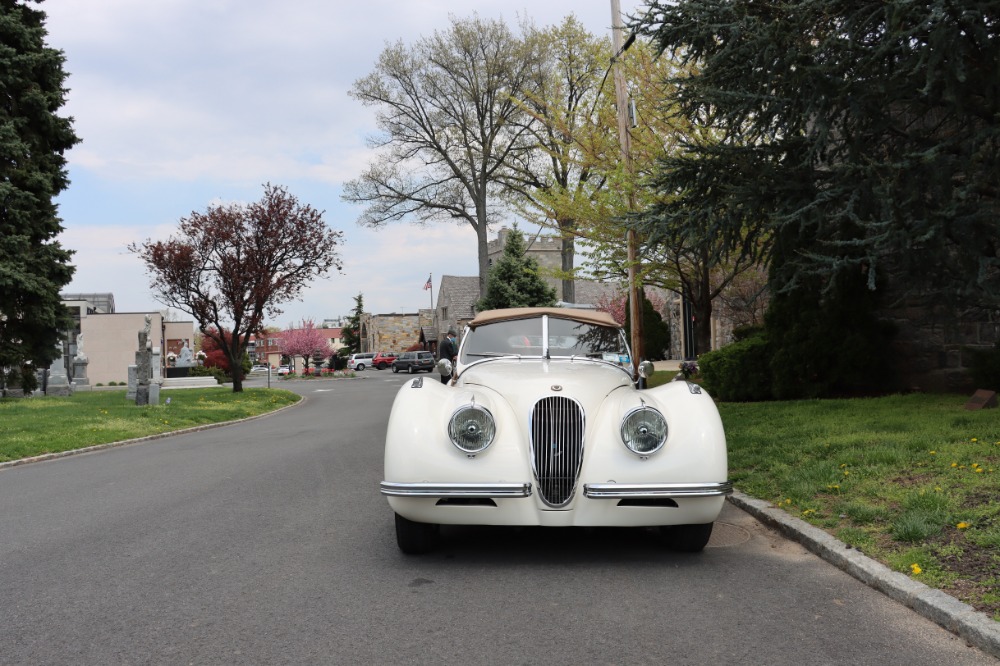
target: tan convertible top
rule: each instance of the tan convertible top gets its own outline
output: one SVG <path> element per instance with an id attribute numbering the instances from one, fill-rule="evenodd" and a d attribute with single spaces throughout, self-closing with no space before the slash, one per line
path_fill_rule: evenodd
<path id="1" fill-rule="evenodd" d="M 570 320 L 589 324 L 619 328 L 618 323 L 607 313 L 603 311 L 568 308 L 544 307 L 536 307 L 532 308 L 514 308 L 489 310 L 478 314 L 467 324 L 472 330 L 481 325 L 507 321 L 537 317 L 544 315 L 557 318 Z"/>

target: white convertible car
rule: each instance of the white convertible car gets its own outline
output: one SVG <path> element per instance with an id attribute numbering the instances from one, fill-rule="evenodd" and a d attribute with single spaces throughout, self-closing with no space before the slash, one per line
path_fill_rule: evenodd
<path id="1" fill-rule="evenodd" d="M 637 389 L 625 335 L 613 319 L 603 312 L 556 308 L 521 308 L 489 311 L 477 315 L 466 327 L 455 368 L 447 361 L 439 362 L 439 371 L 453 377 L 448 385 L 420 377 L 403 384 L 395 399 L 388 424 L 381 491 L 395 513 L 397 544 L 404 553 L 424 553 L 436 545 L 440 524 L 547 526 L 660 526 L 674 549 L 696 553 L 705 547 L 727 494 L 731 494 L 724 429 L 714 402 L 698 385 L 679 380 L 651 389 Z M 653 365 L 645 363 L 639 373 L 648 376 Z"/>

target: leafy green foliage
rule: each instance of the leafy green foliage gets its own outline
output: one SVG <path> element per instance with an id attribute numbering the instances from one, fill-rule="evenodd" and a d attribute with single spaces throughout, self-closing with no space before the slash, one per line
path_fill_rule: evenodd
<path id="1" fill-rule="evenodd" d="M 700 66 L 694 73 L 676 78 L 681 115 L 713 132 L 711 141 L 688 140 L 683 153 L 665 158 L 657 184 L 660 190 L 679 194 L 676 206 L 665 213 L 669 223 L 695 238 L 716 239 L 733 251 L 761 251 L 768 260 L 781 231 L 783 272 L 774 274 L 776 288 L 796 287 L 808 276 L 828 276 L 847 268 L 864 275 L 868 289 L 882 288 L 889 276 L 896 291 L 990 308 L 1000 304 L 1000 239 L 996 219 L 1000 165 L 1000 77 L 1000 3 L 996 0 L 910 2 L 906 0 L 760 3 L 753 0 L 654 0 L 641 28 L 665 52 Z"/>
<path id="2" fill-rule="evenodd" d="M 670 342 L 670 331 L 669 327 L 646 294 L 644 290 L 640 290 L 642 302 L 642 346 L 644 354 L 644 360 L 655 360 L 664 359 L 669 356 Z M 625 303 L 624 328 L 627 336 L 631 341 L 631 307 L 626 296 Z"/>
<path id="3" fill-rule="evenodd" d="M 769 342 L 765 333 L 759 331 L 756 335 L 750 336 L 716 350 L 705 353 L 699 357 L 699 367 L 703 384 L 712 396 L 720 400 L 737 402 L 767 400 L 773 397 L 770 378 L 770 362 L 771 354 Z"/>
<path id="4" fill-rule="evenodd" d="M 56 115 L 65 102 L 63 54 L 45 45 L 44 13 L 8 0 L 0 5 L 0 99 L 5 100 L 0 106 L 0 339 L 0 367 L 22 367 L 25 361 L 42 368 L 58 357 L 61 332 L 72 326 L 67 310 L 61 305 L 59 290 L 70 281 L 73 271 L 70 261 L 72 252 L 63 248 L 56 239 L 62 228 L 53 198 L 68 186 L 64 153 L 78 142 L 69 119 Z"/>
<path id="5" fill-rule="evenodd" d="M 354 297 L 355 306 L 351 314 L 347 319 L 346 325 L 342 328 L 341 337 L 341 341 L 344 346 L 338 353 L 346 357 L 353 353 L 360 353 L 361 347 L 361 339 L 360 335 L 361 323 L 361 319 L 364 311 L 363 298 L 363 292 Z"/>
<path id="6" fill-rule="evenodd" d="M 476 305 L 478 311 L 504 308 L 553 306 L 556 301 L 556 292 L 539 276 L 537 260 L 525 255 L 526 247 L 523 235 L 515 226 L 508 234 L 502 255 L 490 269 L 487 280 L 486 294 Z"/>
<path id="7" fill-rule="evenodd" d="M 873 314 L 876 295 L 866 288 L 860 276 L 842 279 L 824 293 L 817 285 L 811 288 L 805 286 L 774 295 L 766 317 L 766 327 L 771 347 L 770 368 L 767 374 L 771 378 L 774 398 L 782 399 L 824 397 L 884 393 L 896 389 L 890 347 L 894 329 L 891 325 L 880 321 Z"/>

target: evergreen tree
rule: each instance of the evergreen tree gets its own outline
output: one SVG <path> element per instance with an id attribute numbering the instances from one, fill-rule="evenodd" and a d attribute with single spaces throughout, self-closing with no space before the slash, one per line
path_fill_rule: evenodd
<path id="1" fill-rule="evenodd" d="M 364 310 L 363 301 L 363 294 L 359 293 L 355 298 L 355 307 L 348 319 L 346 324 L 342 329 L 341 339 L 344 346 L 339 353 L 343 355 L 349 355 L 353 353 L 360 353 L 361 339 L 360 333 L 361 323 L 361 318 Z"/>
<path id="2" fill-rule="evenodd" d="M 61 354 L 56 346 L 63 332 L 72 325 L 67 309 L 61 304 L 59 291 L 72 279 L 71 252 L 55 241 L 62 228 L 53 198 L 68 186 L 64 153 L 78 142 L 69 119 L 56 115 L 65 102 L 63 53 L 45 45 L 44 13 L 12 0 L 0 0 L 0 181 L 0 360 L 0 367 L 22 377 L 14 377 L 15 382 L 29 389 L 33 375 L 31 365 L 44 367 Z"/>
<path id="3" fill-rule="evenodd" d="M 669 327 L 646 294 L 644 290 L 641 290 L 642 310 L 642 346 L 644 353 L 644 360 L 657 360 L 669 358 L 670 342 L 670 332 Z M 627 336 L 631 341 L 631 325 L 630 305 L 626 297 L 625 302 L 624 328 Z"/>
<path id="4" fill-rule="evenodd" d="M 502 255 L 490 269 L 487 279 L 487 287 L 486 294 L 476 305 L 478 311 L 517 307 L 541 307 L 554 305 L 556 300 L 556 290 L 549 287 L 539 275 L 537 261 L 526 255 L 526 246 L 522 233 L 516 227 L 508 233 Z"/>
<path id="5" fill-rule="evenodd" d="M 677 77 L 679 112 L 704 128 L 711 141 L 688 140 L 685 153 L 664 159 L 655 186 L 679 197 L 660 214 L 664 227 L 682 229 L 693 238 L 718 239 L 728 252 L 743 251 L 783 262 L 772 274 L 772 287 L 829 290 L 835 277 L 863 275 L 867 289 L 881 289 L 889 277 L 898 295 L 932 296 L 962 305 L 1000 307 L 1000 228 L 996 225 L 1000 166 L 1000 0 L 846 1 L 759 3 L 754 0 L 653 0 L 640 26 L 661 51 L 698 65 L 694 73 Z M 787 245 L 775 257 L 777 242 Z"/>

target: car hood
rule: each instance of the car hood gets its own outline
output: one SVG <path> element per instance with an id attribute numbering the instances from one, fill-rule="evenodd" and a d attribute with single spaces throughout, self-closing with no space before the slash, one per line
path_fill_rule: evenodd
<path id="1" fill-rule="evenodd" d="M 578 400 L 589 408 L 593 402 L 601 400 L 616 389 L 632 385 L 628 374 L 620 368 L 607 363 L 583 359 L 528 359 L 504 358 L 481 362 L 465 368 L 455 384 L 459 388 L 472 388 L 479 386 L 495 391 L 513 403 L 520 402 L 532 403 L 542 396 L 557 394 Z"/>

